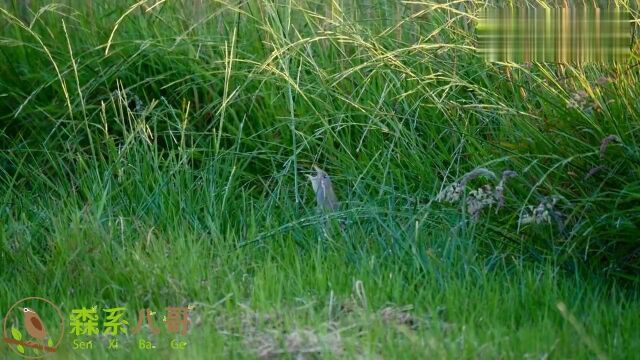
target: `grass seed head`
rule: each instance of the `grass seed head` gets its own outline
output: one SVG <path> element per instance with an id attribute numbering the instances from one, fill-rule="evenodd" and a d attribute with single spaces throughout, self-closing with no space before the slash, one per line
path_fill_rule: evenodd
<path id="1" fill-rule="evenodd" d="M 615 135 L 609 135 L 602 140 L 601 143 L 599 151 L 600 159 L 603 160 L 605 155 L 605 153 L 608 147 L 611 142 L 616 142 L 620 143 L 621 141 L 619 137 Z"/>
<path id="2" fill-rule="evenodd" d="M 464 186 L 458 182 L 454 182 L 441 191 L 436 197 L 436 201 L 440 202 L 449 203 L 454 203 L 459 201 L 464 190 Z"/>
<path id="3" fill-rule="evenodd" d="M 492 205 L 495 203 L 494 195 L 491 186 L 487 184 L 475 190 L 472 190 L 467 197 L 466 200 L 467 211 L 473 221 L 477 221 L 483 209 Z"/>

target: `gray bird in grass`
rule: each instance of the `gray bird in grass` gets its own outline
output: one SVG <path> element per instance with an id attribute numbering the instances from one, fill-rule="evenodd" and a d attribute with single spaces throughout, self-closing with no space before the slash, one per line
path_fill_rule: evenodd
<path id="1" fill-rule="evenodd" d="M 337 211 L 340 205 L 335 194 L 331 180 L 328 174 L 317 166 L 312 166 L 317 172 L 315 176 L 307 175 L 311 182 L 316 198 L 318 208 L 323 212 L 332 212 Z M 343 219 L 339 221 L 340 227 L 343 231 L 346 229 L 346 223 Z M 326 231 L 327 224 L 325 222 L 324 226 Z"/>
<path id="2" fill-rule="evenodd" d="M 317 172 L 315 176 L 307 175 L 311 182 L 316 198 L 318 208 L 324 211 L 329 212 L 336 211 L 340 205 L 334 191 L 331 180 L 328 174 L 317 166 L 315 164 L 313 167 Z"/>

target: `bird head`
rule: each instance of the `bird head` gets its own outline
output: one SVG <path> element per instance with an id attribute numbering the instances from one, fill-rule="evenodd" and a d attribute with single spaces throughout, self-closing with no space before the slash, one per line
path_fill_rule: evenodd
<path id="1" fill-rule="evenodd" d="M 307 174 L 307 176 L 310 180 L 312 184 L 313 189 L 317 194 L 318 189 L 323 187 L 324 184 L 326 188 L 326 185 L 331 183 L 331 181 L 329 175 L 324 171 L 314 164 L 313 167 L 316 171 L 316 175 L 314 176 Z"/>
<path id="2" fill-rule="evenodd" d="M 34 313 L 36 312 L 31 309 L 26 307 L 24 309 L 23 307 L 23 312 L 26 313 Z"/>

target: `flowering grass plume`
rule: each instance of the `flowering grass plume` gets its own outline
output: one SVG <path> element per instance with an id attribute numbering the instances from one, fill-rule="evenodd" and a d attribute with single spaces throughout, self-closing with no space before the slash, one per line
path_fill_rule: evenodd
<path id="1" fill-rule="evenodd" d="M 620 143 L 621 142 L 620 138 L 616 135 L 609 135 L 602 140 L 599 151 L 600 159 L 604 161 L 605 154 L 608 147 L 611 142 L 616 142 Z"/>
<path id="2" fill-rule="evenodd" d="M 586 180 L 594 176 L 594 175 L 607 168 L 606 163 L 604 163 L 605 157 L 606 152 L 610 144 L 613 142 L 621 143 L 621 139 L 616 135 L 609 135 L 604 138 L 601 142 L 599 149 L 599 159 L 602 164 L 595 166 L 591 168 L 584 178 Z"/>
<path id="3" fill-rule="evenodd" d="M 588 108 L 591 104 L 590 101 L 589 96 L 586 91 L 582 90 L 578 90 L 577 92 L 573 93 L 571 97 L 567 102 L 567 108 L 571 108 L 582 109 Z"/>
<path id="4" fill-rule="evenodd" d="M 504 205 L 504 191 L 506 182 L 509 178 L 517 176 L 517 172 L 511 170 L 507 170 L 502 173 L 501 179 L 495 190 L 495 197 L 497 201 L 497 205 L 496 212 L 501 209 Z"/>
<path id="5" fill-rule="evenodd" d="M 481 211 L 486 207 L 493 205 L 496 201 L 491 185 L 486 184 L 481 187 L 475 190 L 470 191 L 470 192 L 466 199 L 466 205 L 467 211 L 473 221 L 478 221 Z"/>
<path id="6" fill-rule="evenodd" d="M 556 206 L 559 197 L 553 196 L 550 200 L 546 198 L 541 201 L 536 207 L 532 206 L 528 206 L 524 209 L 528 211 L 522 211 L 518 222 L 519 226 L 531 224 L 536 224 L 536 225 L 555 222 L 562 231 L 563 227 L 563 216 L 561 212 L 557 211 Z"/>
<path id="7" fill-rule="evenodd" d="M 606 167 L 605 165 L 599 165 L 590 169 L 590 170 L 586 175 L 584 179 L 586 179 L 585 180 L 590 178 L 599 172 L 607 168 Z"/>
<path id="8" fill-rule="evenodd" d="M 496 212 L 504 206 L 504 190 L 507 179 L 517 176 L 516 172 L 511 170 L 507 170 L 502 173 L 501 178 L 494 190 L 491 184 L 486 184 L 469 192 L 466 198 L 465 204 L 467 212 L 473 221 L 477 221 L 483 209 L 492 205 L 497 204 Z M 495 173 L 485 168 L 477 168 L 462 176 L 460 180 L 451 184 L 441 191 L 436 197 L 436 201 L 446 203 L 454 203 L 459 201 L 468 182 L 480 176 L 490 179 L 497 179 Z"/>
<path id="9" fill-rule="evenodd" d="M 440 202 L 451 203 L 458 202 L 462 194 L 467 183 L 471 180 L 480 176 L 483 176 L 487 178 L 496 178 L 495 174 L 489 170 L 485 168 L 477 168 L 463 175 L 460 180 L 451 184 L 441 191 L 436 197 L 436 201 Z"/>

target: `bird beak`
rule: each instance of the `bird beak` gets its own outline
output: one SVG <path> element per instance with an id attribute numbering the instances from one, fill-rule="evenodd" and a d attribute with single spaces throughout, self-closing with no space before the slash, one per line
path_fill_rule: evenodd
<path id="1" fill-rule="evenodd" d="M 318 173 L 322 171 L 317 165 L 313 165 L 313 169 L 315 169 Z"/>

